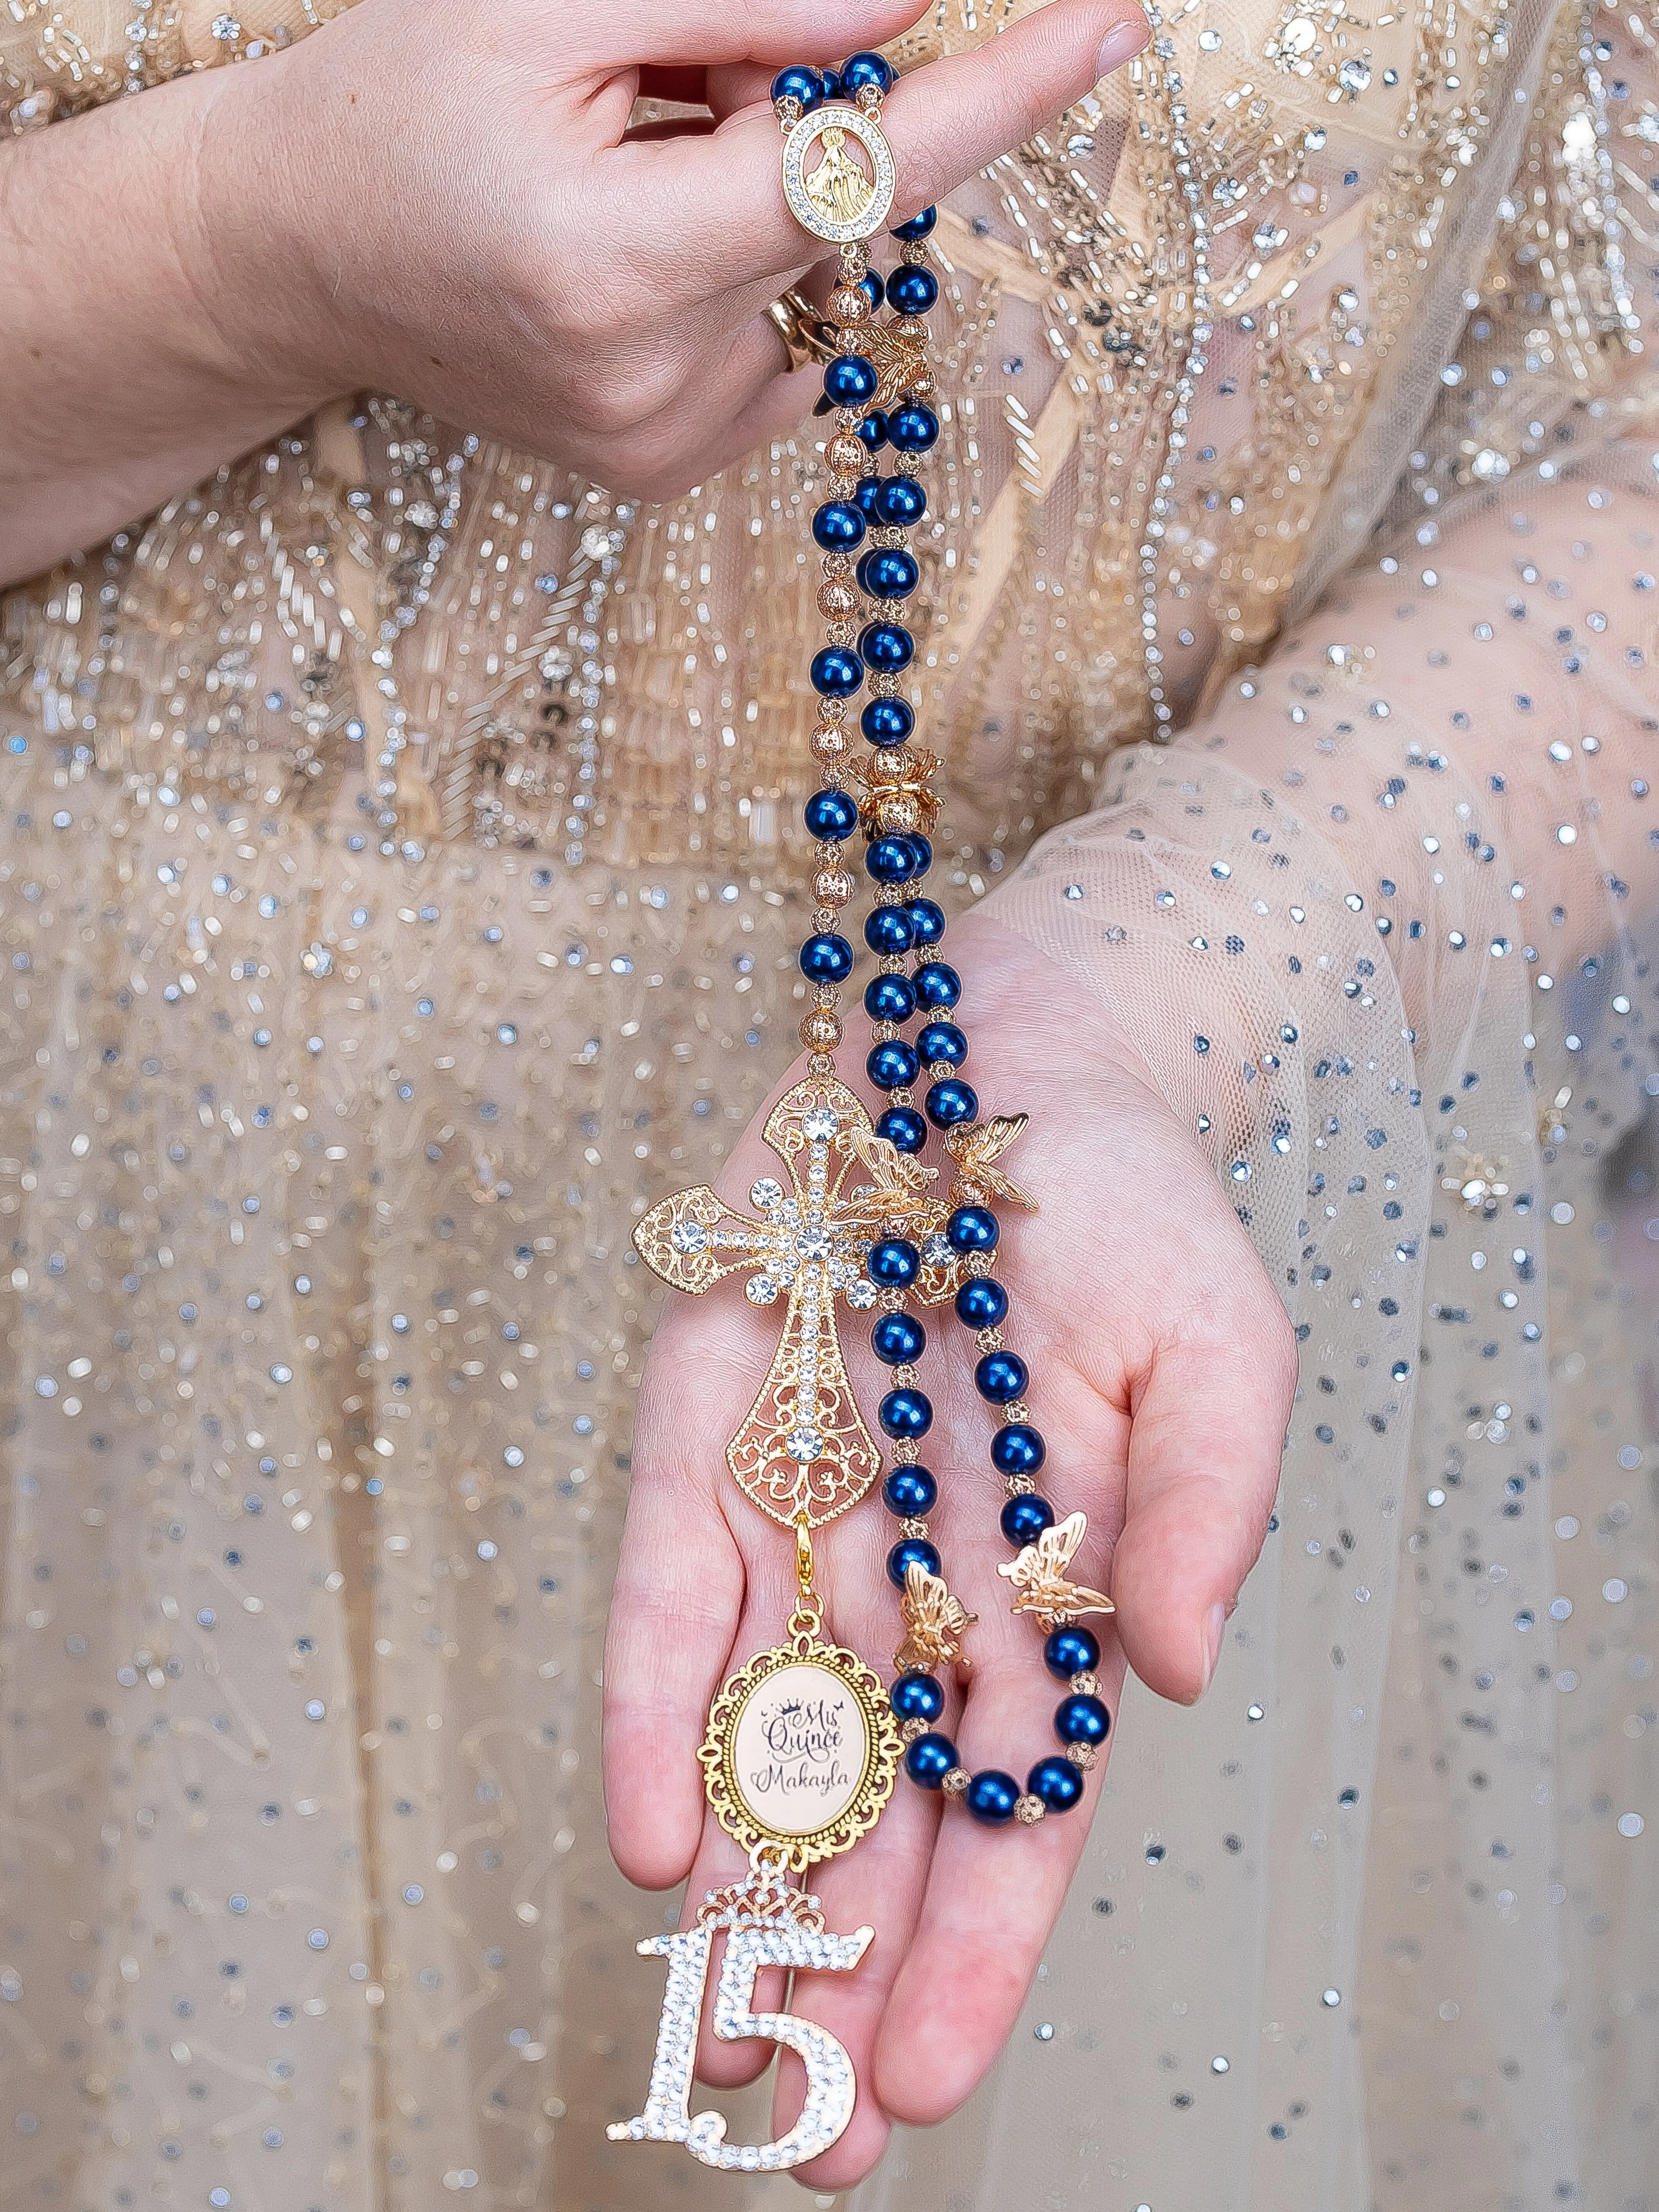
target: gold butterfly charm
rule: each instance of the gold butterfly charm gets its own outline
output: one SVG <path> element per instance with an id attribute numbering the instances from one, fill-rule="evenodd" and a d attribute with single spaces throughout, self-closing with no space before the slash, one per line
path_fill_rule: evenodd
<path id="1" fill-rule="evenodd" d="M 1114 1613 L 1113 1601 L 1103 1593 L 1069 1583 L 1064 1571 L 1082 1541 L 1086 1528 L 1086 1515 L 1079 1510 L 1043 1531 L 1035 1542 L 1024 1547 L 1013 1561 L 1000 1564 L 996 1571 L 1013 1583 L 1018 1592 L 1012 1611 L 1034 1614 L 1045 1633 L 1085 1613 Z"/>
<path id="2" fill-rule="evenodd" d="M 972 1662 L 961 1648 L 961 1636 L 976 1620 L 950 1591 L 942 1577 L 930 1574 L 920 1563 L 913 1560 L 907 1567 L 901 1605 L 908 1632 L 894 1658 L 898 1672 L 932 1672 L 937 1666 L 957 1661 L 967 1666 Z"/>
<path id="3" fill-rule="evenodd" d="M 1038 1203 L 989 1164 L 1022 1134 L 1030 1119 L 1024 1112 L 1010 1115 L 993 1117 L 987 1124 L 957 1124 L 945 1134 L 945 1144 L 959 1170 L 952 1194 L 955 1203 L 984 1202 L 996 1197 L 1036 1213 Z"/>

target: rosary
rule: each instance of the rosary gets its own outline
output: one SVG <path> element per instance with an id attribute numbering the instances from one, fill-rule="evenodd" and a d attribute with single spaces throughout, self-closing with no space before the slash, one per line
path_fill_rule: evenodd
<path id="1" fill-rule="evenodd" d="M 1026 1126 L 1024 1115 L 981 1120 L 957 1010 L 962 979 L 939 955 L 945 915 L 919 888 L 931 865 L 937 757 L 911 740 L 916 714 L 902 692 L 915 641 L 897 615 L 921 578 L 908 535 L 927 514 L 921 466 L 939 435 L 923 319 L 939 295 L 927 244 L 933 209 L 894 228 L 901 264 L 883 283 L 866 245 L 890 213 L 896 178 L 880 113 L 894 71 L 879 54 L 858 53 L 838 70 L 785 69 L 773 82 L 787 203 L 805 232 L 840 247 L 840 273 L 827 305 L 836 349 L 824 373 L 830 495 L 812 517 L 827 634 L 810 673 L 820 704 L 811 748 L 826 781 L 804 810 L 816 846 L 813 927 L 799 956 L 813 1000 L 799 1027 L 808 1073 L 774 1107 L 763 1133 L 784 1172 L 755 1181 L 746 1216 L 704 1186 L 678 1193 L 647 1213 L 634 1233 L 640 1255 L 670 1285 L 698 1295 L 738 1272 L 755 1306 L 785 1305 L 778 1349 L 726 1460 L 744 1494 L 795 1539 L 798 1597 L 781 1644 L 749 1660 L 715 1695 L 699 1757 L 715 1817 L 750 1856 L 747 1877 L 705 1898 L 690 1927 L 640 1942 L 639 1954 L 667 1960 L 667 1985 L 644 2112 L 609 2129 L 612 2139 L 681 2142 L 704 2165 L 736 2172 L 783 2170 L 823 2154 L 849 2122 L 857 2085 L 839 2039 L 797 2014 L 751 2008 L 761 1968 L 840 1972 L 855 1969 L 875 1931 L 833 1934 L 797 1878 L 869 1832 L 890 1796 L 900 1760 L 915 1784 L 957 1798 L 982 1825 L 1033 1824 L 1076 1806 L 1110 1721 L 1097 1681 L 1100 1643 L 1077 1616 L 1111 1612 L 1110 1599 L 1066 1579 L 1086 1516 L 1059 1518 L 1036 1486 L 1047 1450 L 1025 1404 L 1028 1364 L 1003 1341 L 1010 1296 L 994 1274 L 1000 1227 L 994 1200 L 1036 1208 L 994 1164 Z M 1000 1525 L 1016 1555 L 997 1569 L 1043 1632 L 1046 1666 L 1067 1686 L 1054 1720 L 1060 1751 L 1038 1759 L 1024 1781 L 994 1767 L 970 1774 L 940 1728 L 946 1693 L 936 1669 L 969 1663 L 961 1638 L 975 1618 L 949 1590 L 927 1524 L 939 1482 L 921 1460 L 933 1409 L 918 1379 L 928 1333 L 918 1312 L 949 1304 L 974 1339 L 975 1389 L 999 1418 L 989 1455 L 1006 1492 Z M 890 1691 L 855 1653 L 823 1640 L 811 1532 L 858 1504 L 882 1474 L 882 1454 L 855 1401 L 836 1334 L 836 1301 L 874 1317 L 870 1341 L 891 1381 L 876 1411 L 890 1462 L 880 1493 L 898 1528 L 886 1562 L 905 1626 Z M 712 2020 L 718 2038 L 765 2038 L 798 2053 L 808 2080 L 799 2118 L 775 2142 L 733 2146 L 718 2112 L 690 2112 L 692 2072 L 713 1949 L 725 1933 Z M 862 933 L 877 969 L 863 995 L 873 1036 L 865 1073 L 890 1103 L 875 1121 L 835 1071 L 854 948 L 839 922 L 859 887 L 845 848 L 860 833 L 872 896 Z M 933 1194 L 940 1170 L 922 1162 L 933 1131 L 951 1163 L 948 1199 Z M 868 687 L 857 726 L 868 750 L 855 757 L 848 708 Z"/>

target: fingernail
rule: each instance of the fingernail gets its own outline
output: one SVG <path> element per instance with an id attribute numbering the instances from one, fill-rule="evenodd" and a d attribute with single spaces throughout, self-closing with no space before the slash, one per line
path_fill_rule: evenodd
<path id="1" fill-rule="evenodd" d="M 1207 1619 L 1202 1690 L 1207 1691 L 1218 1664 L 1226 1620 L 1226 1607 L 1218 1601 L 1210 1610 Z"/>
<path id="2" fill-rule="evenodd" d="M 1144 17 L 1138 15 L 1115 26 L 1103 41 L 1097 57 L 1097 78 L 1103 78 L 1142 50 L 1147 43 L 1149 35 L 1148 26 Z"/>

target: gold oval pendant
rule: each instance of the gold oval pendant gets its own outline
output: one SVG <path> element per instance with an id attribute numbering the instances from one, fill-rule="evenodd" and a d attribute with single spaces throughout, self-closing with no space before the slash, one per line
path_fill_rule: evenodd
<path id="1" fill-rule="evenodd" d="M 848 1849 L 875 1824 L 893 1789 L 899 1749 L 898 1734 L 879 1678 L 849 1650 L 818 1642 L 816 1612 L 797 1610 L 787 1643 L 753 1657 L 725 1683 L 711 1705 L 708 1730 L 698 1755 L 704 1766 L 707 1796 L 721 1825 L 747 1851 L 763 1850 L 795 1871 Z"/>
<path id="2" fill-rule="evenodd" d="M 832 103 L 804 116 L 790 129 L 783 147 L 783 183 L 787 200 L 797 221 L 811 234 L 830 242 L 845 243 L 870 237 L 880 229 L 891 207 L 896 184 L 893 155 L 880 129 L 871 118 L 853 106 Z M 861 152 L 863 159 L 848 144 L 850 139 Z"/>

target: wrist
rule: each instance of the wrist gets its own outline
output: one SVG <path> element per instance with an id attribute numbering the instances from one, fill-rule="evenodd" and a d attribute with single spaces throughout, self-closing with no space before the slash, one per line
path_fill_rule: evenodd
<path id="1" fill-rule="evenodd" d="M 189 161 L 179 164 L 172 179 L 173 222 L 192 311 L 186 336 L 200 371 L 279 422 L 295 422 L 356 384 L 349 346 L 342 343 L 343 321 L 323 274 L 321 244 L 332 203 L 323 192 L 301 119 L 302 81 L 300 48 L 249 64 L 211 73 Z"/>

